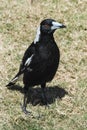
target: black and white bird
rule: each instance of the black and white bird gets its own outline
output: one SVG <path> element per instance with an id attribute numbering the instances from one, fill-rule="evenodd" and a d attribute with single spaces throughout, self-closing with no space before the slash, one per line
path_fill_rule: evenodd
<path id="1" fill-rule="evenodd" d="M 18 79 L 19 79 L 21 75 L 23 75 L 24 91 L 24 99 L 22 107 L 22 109 L 26 114 L 27 112 L 26 108 L 27 106 L 27 100 L 29 86 L 30 87 L 37 85 L 41 85 L 42 91 L 42 95 L 44 103 L 47 104 L 47 101 L 45 93 L 46 82 L 48 82 L 52 80 L 57 70 L 59 63 L 60 58 L 60 54 L 58 46 L 57 46 L 53 36 L 53 32 L 54 33 L 56 29 L 63 28 L 67 27 L 66 26 L 60 23 L 59 23 L 52 19 L 46 19 L 42 21 L 37 29 L 36 37 L 35 38 L 31 45 L 29 46 L 25 52 L 20 66 L 19 71 L 13 79 L 7 85 L 7 86 L 11 86 L 15 84 Z"/>

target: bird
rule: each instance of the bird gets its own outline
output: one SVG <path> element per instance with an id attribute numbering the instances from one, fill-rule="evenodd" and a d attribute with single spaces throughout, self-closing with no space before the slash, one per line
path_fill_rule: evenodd
<path id="1" fill-rule="evenodd" d="M 52 80 L 54 77 L 58 68 L 60 59 L 60 51 L 55 41 L 54 37 L 53 33 L 54 35 L 55 30 L 63 28 L 67 28 L 66 27 L 64 24 L 60 23 L 53 19 L 43 19 L 37 29 L 36 34 L 36 36 L 33 42 L 29 46 L 26 50 L 23 57 L 20 65 L 19 70 L 15 77 L 5 86 L 9 87 L 12 86 L 19 80 L 21 76 L 23 77 L 24 91 L 24 97 L 22 105 L 21 103 L 22 111 L 26 114 L 30 112 L 27 109 L 27 104 L 29 88 L 32 87 L 34 87 L 36 85 L 41 85 L 42 94 L 42 98 L 45 105 L 47 105 L 48 104 L 46 95 L 45 93 L 46 83 L 52 81 Z"/>

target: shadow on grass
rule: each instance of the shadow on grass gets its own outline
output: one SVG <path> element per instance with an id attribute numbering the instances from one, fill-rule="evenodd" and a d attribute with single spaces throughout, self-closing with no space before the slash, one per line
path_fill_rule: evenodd
<path id="1" fill-rule="evenodd" d="M 58 98 L 61 99 L 66 95 L 68 94 L 68 92 L 59 86 L 48 86 L 50 87 L 46 87 L 45 91 L 48 102 L 48 104 L 52 104 L 55 100 L 56 99 Z M 35 106 L 36 105 L 38 104 L 43 105 L 42 98 L 42 93 L 41 88 L 37 87 L 38 88 L 31 87 L 29 90 L 28 99 L 28 103 L 30 103 Z M 24 93 L 24 91 L 22 87 L 17 85 L 15 85 L 13 86 L 7 89 L 9 89 L 15 91 L 15 90 L 20 92 L 23 93 Z"/>

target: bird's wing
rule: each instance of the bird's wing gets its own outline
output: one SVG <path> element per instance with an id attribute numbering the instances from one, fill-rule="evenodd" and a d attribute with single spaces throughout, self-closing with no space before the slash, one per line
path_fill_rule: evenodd
<path id="1" fill-rule="evenodd" d="M 35 45 L 32 43 L 25 52 L 20 66 L 19 73 L 20 74 L 24 72 L 27 67 L 29 68 L 30 62 L 31 64 L 32 59 L 35 54 Z"/>
<path id="2" fill-rule="evenodd" d="M 31 68 L 30 70 L 29 66 L 31 63 L 33 57 L 35 53 L 35 45 L 32 43 L 25 52 L 20 66 L 19 71 L 15 76 L 6 86 L 11 86 L 15 84 L 16 82 L 16 80 L 17 82 L 19 78 L 20 80 L 20 78 L 24 72 L 25 70 L 25 69 L 29 68 L 27 69 L 31 71 Z"/>

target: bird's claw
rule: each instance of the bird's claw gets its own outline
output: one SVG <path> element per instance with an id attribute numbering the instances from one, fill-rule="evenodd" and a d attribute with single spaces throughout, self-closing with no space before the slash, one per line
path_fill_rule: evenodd
<path id="1" fill-rule="evenodd" d="M 21 104 L 20 103 L 22 111 L 27 115 L 27 114 L 31 114 L 31 112 L 25 109 L 27 108 L 23 105 Z"/>

